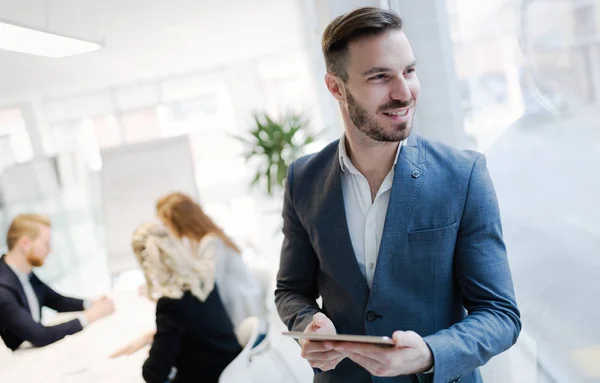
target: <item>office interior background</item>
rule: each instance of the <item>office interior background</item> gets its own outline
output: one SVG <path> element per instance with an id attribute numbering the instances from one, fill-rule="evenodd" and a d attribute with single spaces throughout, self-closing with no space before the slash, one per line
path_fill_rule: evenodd
<path id="1" fill-rule="evenodd" d="M 36 274 L 60 292 L 83 297 L 134 290 L 143 281 L 132 254 L 122 250 L 136 224 L 154 217 L 154 196 L 181 189 L 196 197 L 219 225 L 243 247 L 245 261 L 277 271 L 281 241 L 281 190 L 275 187 L 269 195 L 263 182 L 250 187 L 258 162 L 244 160 L 248 147 L 234 136 L 247 136 L 253 127 L 252 113 L 261 112 L 277 118 L 293 111 L 310 120 L 305 134 L 318 134 L 317 140 L 301 148 L 306 153 L 314 152 L 343 134 L 339 110 L 323 83 L 325 70 L 320 47 L 321 32 L 333 17 L 359 6 L 372 5 L 393 9 L 401 15 L 417 58 L 422 90 L 414 125 L 419 134 L 457 147 L 485 152 L 499 199 L 506 243 L 525 332 L 514 348 L 492 360 L 483 370 L 485 382 L 600 382 L 600 129 L 600 0 L 251 0 L 200 1 L 196 0 L 0 0 L 0 22 L 99 44 L 94 51 L 52 59 L 50 46 L 40 47 L 41 55 L 6 50 L 0 27 L 0 234 L 3 238 L 13 216 L 25 212 L 48 214 L 53 224 L 53 252 Z M 111 360 L 90 345 L 75 374 L 57 355 L 76 352 L 65 345 L 35 367 L 50 381 L 115 381 L 123 371 L 133 371 L 127 381 L 141 381 L 139 358 Z M 255 357 L 249 369 L 256 382 L 311 382 L 312 371 L 293 342 L 278 335 L 285 328 L 272 310 L 272 343 L 289 365 L 285 368 L 266 355 Z M 135 315 L 116 299 L 121 329 L 115 339 L 102 339 L 101 351 L 122 345 L 133 338 Z M 19 367 L 18 357 L 0 350 L 0 377 Z M 34 371 L 20 369 L 20 381 L 33 381 Z M 151 326 L 154 314 L 150 307 L 144 323 Z"/>

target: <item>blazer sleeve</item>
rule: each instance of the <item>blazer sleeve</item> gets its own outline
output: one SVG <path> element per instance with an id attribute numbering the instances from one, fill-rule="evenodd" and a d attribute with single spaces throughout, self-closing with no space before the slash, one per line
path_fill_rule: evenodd
<path id="1" fill-rule="evenodd" d="M 277 287 L 275 293 L 276 307 L 281 318 L 291 331 L 304 331 L 311 321 L 314 314 L 320 311 L 316 301 L 319 296 L 317 282 L 318 260 L 308 235 L 299 219 L 294 205 L 293 194 L 294 163 L 289 167 L 284 196 L 283 213 L 283 230 L 284 238 L 281 252 L 280 267 L 277 278 Z"/>
<path id="2" fill-rule="evenodd" d="M 157 329 L 149 354 L 148 358 L 143 365 L 142 370 L 142 375 L 146 383 L 164 383 L 167 381 L 172 368 L 179 353 L 183 335 L 185 330 L 181 316 L 181 305 L 182 301 L 177 299 L 162 298 L 157 302 L 156 315 L 156 321 Z"/>
<path id="3" fill-rule="evenodd" d="M 82 330 L 81 322 L 77 319 L 54 326 L 46 326 L 34 321 L 29 311 L 24 307 L 19 304 L 13 293 L 0 289 L 0 327 L 5 329 L 24 341 L 28 341 L 37 347 L 45 346 L 55 342 L 67 336 L 78 332 Z"/>
<path id="4" fill-rule="evenodd" d="M 443 383 L 453 381 L 483 365 L 492 357 L 506 350 L 516 342 L 521 329 L 520 313 L 517 307 L 502 231 L 499 209 L 494 188 L 486 166 L 485 157 L 481 154 L 475 160 L 471 172 L 463 214 L 459 228 L 455 252 L 455 274 L 463 296 L 463 303 L 468 313 L 467 317 L 459 323 L 424 338 L 433 355 L 435 368 L 433 383 Z"/>
<path id="5" fill-rule="evenodd" d="M 41 294 L 43 301 L 40 301 L 40 305 L 48 307 L 59 312 L 75 312 L 84 310 L 84 300 L 64 296 L 56 292 L 35 276 L 35 280 L 31 282 Z"/>

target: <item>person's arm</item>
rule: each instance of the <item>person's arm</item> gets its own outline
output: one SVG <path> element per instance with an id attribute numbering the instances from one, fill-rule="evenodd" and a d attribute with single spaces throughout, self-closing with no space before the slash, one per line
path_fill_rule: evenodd
<path id="1" fill-rule="evenodd" d="M 55 342 L 67 336 L 83 330 L 80 321 L 76 319 L 54 326 L 50 326 L 46 327 L 39 323 L 33 320 L 30 312 L 19 304 L 12 293 L 4 290 L 0 291 L 0 327 L 5 329 L 24 341 L 28 341 L 36 347 L 42 347 Z"/>
<path id="2" fill-rule="evenodd" d="M 455 269 L 456 277 L 462 293 L 463 303 L 468 313 L 467 317 L 459 323 L 424 338 L 433 355 L 434 363 L 433 383 L 445 383 L 458 378 L 483 365 L 492 357 L 506 350 L 516 342 L 521 329 L 520 313 L 517 307 L 505 246 L 503 239 L 499 209 L 493 185 L 486 166 L 485 156 L 479 155 L 473 165 L 455 250 Z"/>
<path id="3" fill-rule="evenodd" d="M 156 320 L 157 330 L 152 343 L 148 358 L 143 365 L 142 370 L 142 376 L 147 383 L 162 383 L 166 382 L 179 352 L 180 347 L 185 328 L 181 319 L 180 307 L 181 301 L 167 298 L 162 298 L 157 302 L 156 315 Z"/>
<path id="4" fill-rule="evenodd" d="M 293 163 L 289 168 L 284 195 L 283 214 L 283 230 L 284 238 L 281 253 L 280 267 L 277 278 L 277 287 L 275 293 L 275 301 L 279 315 L 290 331 L 304 331 L 312 321 L 314 314 L 320 311 L 316 301 L 319 294 L 316 280 L 318 269 L 318 260 L 307 233 L 299 219 L 295 209 L 293 195 Z"/>
<path id="5" fill-rule="evenodd" d="M 145 333 L 139 337 L 122 347 L 113 352 L 108 358 L 116 358 L 122 356 L 130 355 L 136 352 L 147 345 L 151 344 L 154 336 L 156 334 L 156 330 L 154 329 Z"/>
<path id="6" fill-rule="evenodd" d="M 84 300 L 70 297 L 66 297 L 56 292 L 36 277 L 34 275 L 35 280 L 32 280 L 32 285 L 34 285 L 41 291 L 44 296 L 44 300 L 43 305 L 59 312 L 76 312 L 85 310 L 84 304 Z"/>

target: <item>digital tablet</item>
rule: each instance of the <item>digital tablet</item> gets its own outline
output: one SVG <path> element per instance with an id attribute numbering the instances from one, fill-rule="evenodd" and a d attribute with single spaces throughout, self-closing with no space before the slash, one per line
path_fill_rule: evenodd
<path id="1" fill-rule="evenodd" d="M 386 336 L 368 336 L 360 335 L 328 334 L 305 333 L 301 332 L 283 332 L 282 335 L 287 336 L 297 339 L 305 339 L 313 341 L 339 341 L 363 343 L 372 344 L 382 346 L 394 346 L 394 343 L 392 339 Z"/>

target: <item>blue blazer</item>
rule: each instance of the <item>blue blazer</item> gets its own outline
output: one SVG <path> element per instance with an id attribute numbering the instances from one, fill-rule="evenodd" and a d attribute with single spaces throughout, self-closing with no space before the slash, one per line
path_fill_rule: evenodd
<path id="1" fill-rule="evenodd" d="M 17 276 L 5 262 L 4 257 L 0 259 L 0 335 L 7 347 L 14 351 L 26 340 L 38 347 L 45 346 L 82 330 L 81 322 L 77 319 L 54 326 L 46 327 L 34 321 L 29 306 L 24 290 Z M 65 297 L 57 293 L 32 274 L 30 282 L 39 302 L 41 318 L 41 307 L 46 306 L 60 312 L 83 311 L 83 300 Z"/>
<path id="2" fill-rule="evenodd" d="M 298 160 L 289 167 L 283 207 L 284 235 L 275 299 L 279 314 L 290 330 L 303 331 L 317 311 L 321 311 L 333 321 L 338 333 L 389 336 L 396 330 L 412 330 L 423 337 L 434 357 L 433 383 L 457 382 L 482 382 L 477 368 L 515 343 L 522 327 L 516 301 L 502 233 L 498 204 L 483 154 L 470 151 L 459 151 L 412 134 L 401 151 L 397 163 L 372 288 L 368 288 L 355 257 L 348 229 L 343 198 L 337 140 L 319 152 Z M 367 371 L 345 358 L 334 370 L 315 374 L 314 382 L 416 382 L 416 375 L 387 378 L 372 377 Z M 320 295 L 323 303 L 321 309 L 315 301 Z"/>

